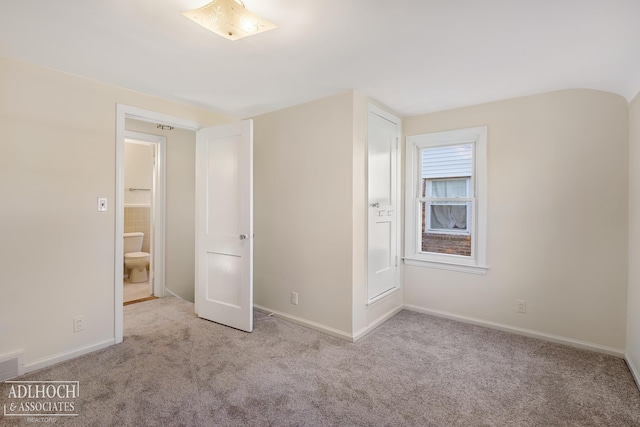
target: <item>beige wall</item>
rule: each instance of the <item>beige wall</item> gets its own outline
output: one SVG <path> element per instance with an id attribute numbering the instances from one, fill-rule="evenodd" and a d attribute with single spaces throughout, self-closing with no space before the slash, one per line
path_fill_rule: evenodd
<path id="1" fill-rule="evenodd" d="M 165 234 L 165 288 L 174 294 L 188 301 L 194 302 L 195 281 L 194 277 L 195 259 L 195 131 L 181 129 L 164 130 L 156 128 L 156 124 L 134 120 L 126 120 L 126 126 L 127 130 L 162 136 L 166 137 L 166 201 Z"/>
<path id="2" fill-rule="evenodd" d="M 366 184 L 366 148 L 368 99 L 358 92 L 349 92 L 254 118 L 254 169 L 255 231 L 254 292 L 256 304 L 348 338 L 356 338 L 386 315 L 402 306 L 402 291 L 367 307 L 366 270 L 366 235 L 367 213 Z M 290 292 L 299 292 L 299 305 L 290 304 Z"/>
<path id="3" fill-rule="evenodd" d="M 628 118 L 626 101 L 621 96 L 590 90 L 567 90 L 409 118 L 405 122 L 405 134 L 409 135 L 486 125 L 488 130 L 488 274 L 478 275 L 410 266 L 405 266 L 405 304 L 453 315 L 554 335 L 624 351 L 627 295 L 627 260 Z M 516 314 L 516 299 L 527 300 L 527 314 Z"/>
<path id="4" fill-rule="evenodd" d="M 347 334 L 351 332 L 352 258 L 352 171 L 353 129 L 352 114 L 353 94 L 349 92 L 260 116 L 254 118 L 254 224 L 255 228 L 254 277 L 254 298 L 256 304 L 288 315 L 303 318 Z M 290 292 L 299 292 L 299 305 L 293 305 L 290 301 Z"/>
<path id="5" fill-rule="evenodd" d="M 637 379 L 640 379 L 640 330 L 640 265 L 638 261 L 640 257 L 640 93 L 630 105 L 629 112 L 629 259 L 629 271 L 627 332 L 627 359 L 631 364 Z"/>
<path id="6" fill-rule="evenodd" d="M 5 244 L 0 245 L 0 355 L 24 349 L 27 368 L 37 362 L 110 343 L 114 338 L 115 122 L 116 102 L 167 114 L 202 123 L 217 124 L 231 119 L 207 111 L 11 60 L 0 58 L 0 201 L 0 233 Z M 86 330 L 77 334 L 72 332 L 72 317 L 85 315 Z M 108 197 L 110 209 L 104 213 L 97 212 L 97 197 Z"/>

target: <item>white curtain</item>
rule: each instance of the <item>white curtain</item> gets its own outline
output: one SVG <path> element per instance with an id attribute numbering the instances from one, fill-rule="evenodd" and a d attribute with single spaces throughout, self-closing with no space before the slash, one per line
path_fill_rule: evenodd
<path id="1" fill-rule="evenodd" d="M 457 179 L 455 180 L 435 180 L 431 182 L 431 189 L 432 193 L 431 197 L 438 198 L 446 198 L 467 197 L 467 179 Z"/>
<path id="2" fill-rule="evenodd" d="M 462 205 L 451 205 L 431 204 L 431 223 L 430 225 L 432 229 L 459 229 L 466 230 L 467 226 L 467 208 L 466 204 Z"/>
<path id="3" fill-rule="evenodd" d="M 465 230 L 467 227 L 467 204 L 443 204 L 439 203 L 431 205 L 431 223 L 430 225 L 432 229 L 461 229 Z M 467 179 L 454 179 L 452 180 L 435 180 L 431 182 L 431 197 L 436 198 L 446 198 L 467 197 Z"/>

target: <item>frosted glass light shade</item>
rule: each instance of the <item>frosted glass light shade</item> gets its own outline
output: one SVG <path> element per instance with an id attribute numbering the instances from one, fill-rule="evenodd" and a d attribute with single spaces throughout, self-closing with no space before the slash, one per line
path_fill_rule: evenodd
<path id="1" fill-rule="evenodd" d="M 197 23 L 219 35 L 231 40 L 237 40 L 241 38 L 256 34 L 276 28 L 276 25 L 254 14 L 246 9 L 241 1 L 237 0 L 215 0 L 200 8 L 181 13 Z"/>

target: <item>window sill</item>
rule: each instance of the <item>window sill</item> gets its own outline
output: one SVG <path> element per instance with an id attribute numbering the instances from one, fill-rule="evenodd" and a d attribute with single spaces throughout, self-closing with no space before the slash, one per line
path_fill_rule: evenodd
<path id="1" fill-rule="evenodd" d="M 471 233 L 470 232 L 462 231 L 451 231 L 451 229 L 444 230 L 434 229 L 428 229 L 422 234 L 435 235 L 460 236 L 462 236 L 466 237 L 471 235 Z"/>
<path id="2" fill-rule="evenodd" d="M 422 267 L 442 269 L 447 270 L 482 275 L 486 274 L 489 268 L 490 267 L 485 266 L 471 265 L 438 261 L 411 258 L 405 257 L 403 260 L 405 265 L 409 265 Z"/>

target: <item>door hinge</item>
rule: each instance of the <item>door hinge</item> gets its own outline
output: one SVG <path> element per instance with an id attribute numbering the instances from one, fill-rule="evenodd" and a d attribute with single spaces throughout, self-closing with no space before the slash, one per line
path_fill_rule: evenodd
<path id="1" fill-rule="evenodd" d="M 397 256 L 395 256 L 395 266 L 398 267 L 399 259 L 399 257 Z"/>
<path id="2" fill-rule="evenodd" d="M 396 151 L 399 147 L 399 140 L 400 139 L 396 138 Z"/>

